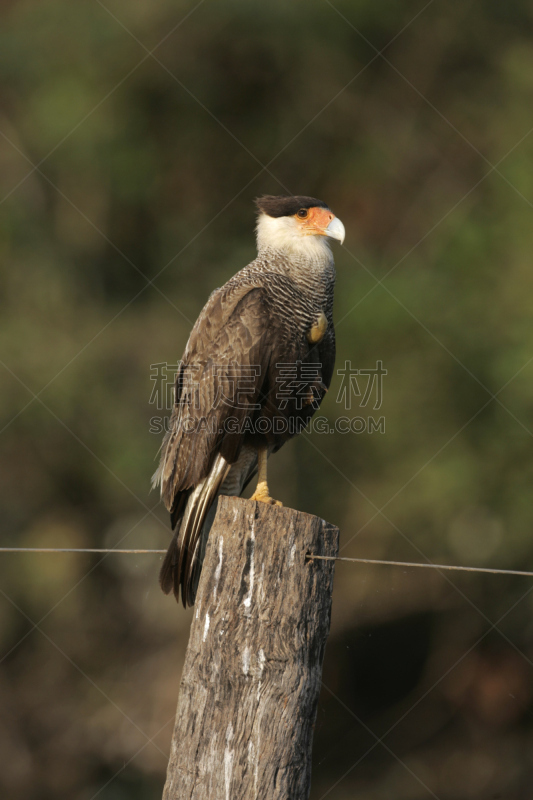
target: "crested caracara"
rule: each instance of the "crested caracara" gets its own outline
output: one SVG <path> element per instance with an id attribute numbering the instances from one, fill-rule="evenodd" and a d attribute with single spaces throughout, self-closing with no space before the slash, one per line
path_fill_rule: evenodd
<path id="1" fill-rule="evenodd" d="M 303 196 L 265 196 L 258 199 L 257 258 L 211 294 L 191 333 L 175 380 L 175 397 L 169 428 L 163 441 L 159 466 L 153 478 L 153 486 L 159 485 L 175 531 L 161 570 L 160 579 L 163 592 L 181 595 L 184 606 L 193 605 L 208 534 L 213 520 L 218 494 L 240 495 L 255 473 L 259 474 L 254 500 L 274 504 L 267 486 L 267 458 L 290 438 L 302 430 L 318 407 L 331 382 L 335 356 L 335 338 L 332 313 L 335 271 L 329 240 L 344 241 L 344 227 L 323 201 Z"/>

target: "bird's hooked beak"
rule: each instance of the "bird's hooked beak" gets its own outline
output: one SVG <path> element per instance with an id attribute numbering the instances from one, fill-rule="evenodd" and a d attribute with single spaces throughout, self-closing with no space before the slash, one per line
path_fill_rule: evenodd
<path id="1" fill-rule="evenodd" d="M 302 227 L 302 232 L 306 235 L 318 235 L 338 240 L 342 244 L 345 237 L 345 231 L 344 226 L 340 220 L 327 208 L 317 206 L 306 209 L 301 209 L 295 216 L 296 220 Z"/>
<path id="2" fill-rule="evenodd" d="M 343 223 L 335 216 L 328 225 L 325 230 L 325 235 L 333 239 L 338 240 L 341 244 L 344 242 L 345 234 L 345 229 Z"/>

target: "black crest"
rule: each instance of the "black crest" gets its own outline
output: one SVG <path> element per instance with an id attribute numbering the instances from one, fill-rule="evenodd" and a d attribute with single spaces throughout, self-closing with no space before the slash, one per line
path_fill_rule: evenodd
<path id="1" fill-rule="evenodd" d="M 260 212 L 262 212 L 271 217 L 293 216 L 302 208 L 306 209 L 316 207 L 328 208 L 327 204 L 320 200 L 312 197 L 304 196 L 278 196 L 266 195 L 255 199 L 255 203 Z"/>

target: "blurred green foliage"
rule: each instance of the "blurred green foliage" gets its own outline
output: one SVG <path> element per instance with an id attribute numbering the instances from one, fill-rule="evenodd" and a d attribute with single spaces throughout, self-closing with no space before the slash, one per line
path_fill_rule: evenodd
<path id="1" fill-rule="evenodd" d="M 166 515 L 147 490 L 161 438 L 150 434 L 150 364 L 179 360 L 190 328 L 210 292 L 254 257 L 252 197 L 265 193 L 305 193 L 326 199 L 347 227 L 346 248 L 336 250 L 338 366 L 373 367 L 381 359 L 387 371 L 382 409 L 342 407 L 338 376 L 322 408 L 325 416 L 385 416 L 385 434 L 302 434 L 272 461 L 272 492 L 285 503 L 340 524 L 344 555 L 533 569 L 532 521 L 533 329 L 531 325 L 533 209 L 533 15 L 530 3 L 360 2 L 225 3 L 23 0 L 2 4 L 0 168 L 1 515 L 4 545 L 165 547 L 169 536 Z M 316 733 L 313 797 L 412 800 L 425 797 L 521 800 L 530 796 L 533 735 L 531 581 L 338 564 L 332 630 Z M 150 556 L 1 555 L 1 794 L 14 800 L 158 798 L 162 788 L 189 617 L 157 589 L 158 559 Z M 372 745 L 393 726 L 383 745 Z"/>

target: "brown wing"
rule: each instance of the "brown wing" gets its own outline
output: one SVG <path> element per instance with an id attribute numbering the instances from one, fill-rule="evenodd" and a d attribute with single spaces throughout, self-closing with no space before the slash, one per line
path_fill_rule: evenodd
<path id="1" fill-rule="evenodd" d="M 243 442 L 242 420 L 252 413 L 258 401 L 270 358 L 272 336 L 263 288 L 249 287 L 225 287 L 213 293 L 193 328 L 176 381 L 175 403 L 168 432 L 163 443 L 160 467 L 156 475 L 156 482 L 161 481 L 163 499 L 175 522 L 183 510 L 184 497 L 208 475 L 215 458 L 219 453 L 231 464 L 237 459 Z"/>

